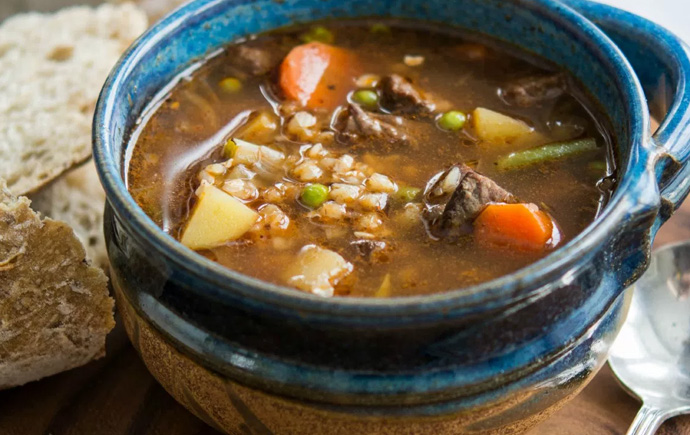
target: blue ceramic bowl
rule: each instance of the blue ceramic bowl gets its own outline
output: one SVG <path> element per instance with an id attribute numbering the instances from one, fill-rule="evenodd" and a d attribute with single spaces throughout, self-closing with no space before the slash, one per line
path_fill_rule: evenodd
<path id="1" fill-rule="evenodd" d="M 114 285 L 129 335 L 152 373 L 180 402 L 209 423 L 229 433 L 279 434 L 440 433 L 516 432 L 534 424 L 582 388 L 604 362 L 609 346 L 625 315 L 624 291 L 647 266 L 654 233 L 688 194 L 689 113 L 688 74 L 690 67 L 688 48 L 667 31 L 634 15 L 584 1 L 526 0 L 196 0 L 177 10 L 143 35 L 120 61 L 105 86 L 97 110 L 94 127 L 94 155 L 108 198 L 105 227 Z M 567 245 L 528 268 L 476 287 L 430 296 L 382 300 L 352 298 L 328 300 L 242 276 L 191 252 L 163 232 L 146 216 L 129 195 L 122 175 L 129 135 L 148 103 L 176 76 L 192 64 L 236 38 L 298 22 L 328 17 L 387 16 L 437 21 L 495 38 L 548 59 L 576 76 L 610 117 L 617 141 L 618 188 L 598 219 Z M 655 102 L 653 111 L 664 123 L 652 137 L 646 95 Z"/>

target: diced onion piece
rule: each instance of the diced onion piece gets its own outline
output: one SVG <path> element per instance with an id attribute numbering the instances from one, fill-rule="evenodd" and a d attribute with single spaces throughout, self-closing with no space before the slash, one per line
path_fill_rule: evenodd
<path id="1" fill-rule="evenodd" d="M 198 201 L 194 208 L 181 238 L 181 243 L 194 250 L 207 249 L 219 246 L 229 241 L 238 239 L 248 231 L 260 216 L 256 212 L 238 200 L 219 189 L 209 184 L 205 184 L 200 188 Z"/>
<path id="2" fill-rule="evenodd" d="M 342 256 L 330 250 L 319 247 L 315 245 L 307 245 L 301 249 L 295 262 L 287 268 L 286 273 L 287 284 L 303 291 L 309 292 L 320 296 L 329 297 L 333 296 L 335 287 L 345 277 L 353 271 L 353 265 L 345 260 Z"/>

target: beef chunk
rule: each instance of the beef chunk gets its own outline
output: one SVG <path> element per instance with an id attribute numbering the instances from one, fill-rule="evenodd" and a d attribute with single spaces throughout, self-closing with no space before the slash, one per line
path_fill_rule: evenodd
<path id="1" fill-rule="evenodd" d="M 378 86 L 381 96 L 381 105 L 387 110 L 393 113 L 408 114 L 431 113 L 434 109 L 434 104 L 423 96 L 422 94 L 410 81 L 399 75 L 395 74 L 381 78 Z"/>
<path id="2" fill-rule="evenodd" d="M 389 258 L 390 245 L 384 241 L 376 240 L 361 239 L 361 240 L 352 241 L 351 246 L 355 248 L 357 254 L 369 263 L 378 263 L 387 262 Z"/>
<path id="3" fill-rule="evenodd" d="M 376 140 L 390 144 L 397 145 L 412 145 L 415 143 L 414 139 L 405 132 L 404 124 L 404 120 L 396 116 L 367 112 L 357 105 L 353 104 L 349 104 L 338 116 L 335 127 L 338 132 L 338 139 L 345 142 L 354 142 L 360 140 Z"/>
<path id="4" fill-rule="evenodd" d="M 231 47 L 228 54 L 233 63 L 233 66 L 237 68 L 246 74 L 256 76 L 266 74 L 275 68 L 284 56 L 283 50 L 276 44 L 269 44 L 259 47 L 243 44 Z"/>
<path id="5" fill-rule="evenodd" d="M 523 78 L 507 85 L 501 91 L 501 97 L 509 104 L 524 107 L 531 107 L 559 97 L 565 92 L 566 81 L 565 76 L 561 73 L 544 76 L 536 76 Z"/>
<path id="6" fill-rule="evenodd" d="M 427 201 L 432 204 L 431 210 L 440 210 L 436 215 L 426 215 L 432 233 L 439 238 L 455 238 L 471 231 L 471 224 L 488 203 L 512 203 L 517 201 L 514 196 L 489 178 L 463 164 L 453 166 L 441 175 L 436 182 L 427 193 Z M 452 189 L 452 193 L 448 192 Z"/>

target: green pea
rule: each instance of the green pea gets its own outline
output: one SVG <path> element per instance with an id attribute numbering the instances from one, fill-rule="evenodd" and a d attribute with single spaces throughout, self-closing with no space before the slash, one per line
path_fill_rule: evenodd
<path id="1" fill-rule="evenodd" d="M 439 127 L 445 130 L 452 131 L 457 131 L 463 128 L 466 122 L 467 118 L 463 112 L 459 111 L 452 110 L 445 113 L 438 119 L 438 123 Z"/>
<path id="2" fill-rule="evenodd" d="M 331 31 L 326 28 L 322 26 L 314 26 L 307 32 L 301 35 L 300 38 L 303 42 L 307 43 L 312 42 L 319 42 L 329 44 L 333 43 L 335 39 L 334 35 Z"/>
<path id="3" fill-rule="evenodd" d="M 373 23 L 370 28 L 370 32 L 376 34 L 387 34 L 391 33 L 391 31 L 390 27 L 382 23 Z"/>
<path id="4" fill-rule="evenodd" d="M 395 198 L 402 202 L 407 203 L 411 202 L 421 193 L 421 189 L 415 187 L 407 186 L 400 186 L 395 194 Z"/>
<path id="5" fill-rule="evenodd" d="M 352 98 L 353 101 L 363 106 L 370 107 L 374 107 L 377 105 L 379 97 L 375 91 L 371 90 L 361 89 L 363 90 L 358 90 L 353 93 Z"/>
<path id="6" fill-rule="evenodd" d="M 305 186 L 301 193 L 300 198 L 302 203 L 307 206 L 311 208 L 316 208 L 325 202 L 328 196 L 329 190 L 327 186 L 318 183 L 308 184 L 310 185 Z"/>
<path id="7" fill-rule="evenodd" d="M 233 77 L 229 77 L 220 81 L 219 85 L 222 91 L 229 93 L 235 93 L 239 92 L 242 88 L 242 82 L 238 79 Z"/>

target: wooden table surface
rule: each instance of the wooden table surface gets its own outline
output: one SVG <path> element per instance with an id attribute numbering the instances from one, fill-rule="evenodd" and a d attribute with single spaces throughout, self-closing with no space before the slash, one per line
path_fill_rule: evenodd
<path id="1" fill-rule="evenodd" d="M 152 378 L 119 327 L 108 339 L 108 356 L 104 359 L 54 377 L 0 393 L 0 435 L 135 435 L 144 434 L 167 435 L 219 435 L 177 404 Z M 528 435 L 624 435 L 639 405 L 618 386 L 609 368 L 605 366 L 586 389 L 572 401 L 542 424 L 530 431 Z M 663 228 L 658 237 L 656 246 L 690 238 L 690 200 Z M 690 435 L 690 415 L 670 420 L 661 428 L 660 435 Z"/>

